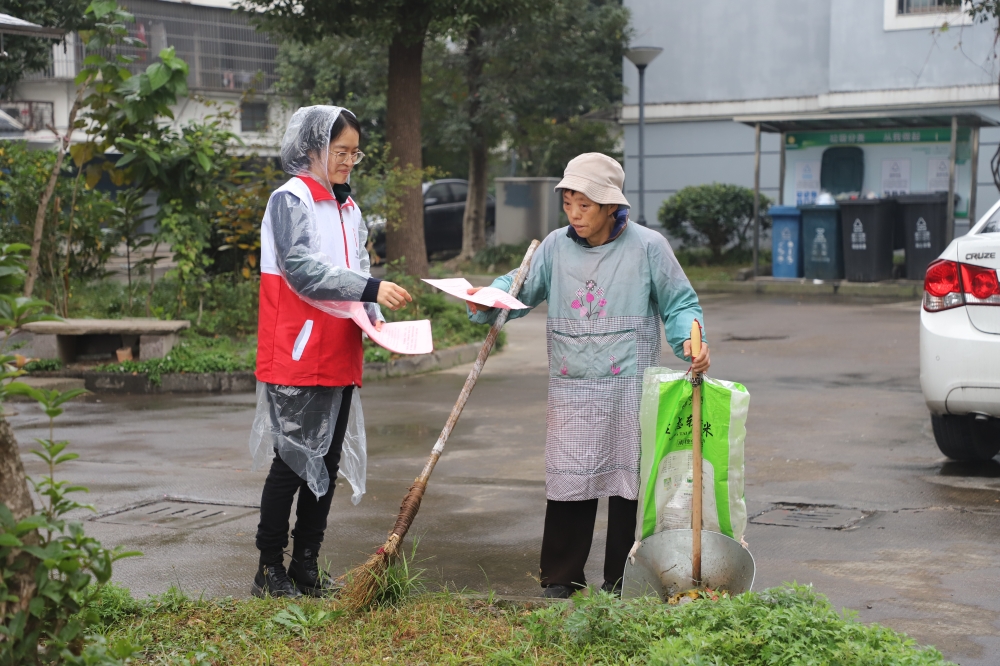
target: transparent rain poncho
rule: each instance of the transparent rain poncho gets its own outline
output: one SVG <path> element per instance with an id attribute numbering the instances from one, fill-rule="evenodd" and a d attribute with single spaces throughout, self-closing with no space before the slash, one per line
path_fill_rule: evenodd
<path id="1" fill-rule="evenodd" d="M 336 265 L 320 248 L 320 237 L 311 203 L 303 201 L 287 191 L 273 194 L 265 214 L 264 233 L 273 234 L 274 264 L 290 289 L 311 305 L 332 316 L 350 318 L 357 307 L 370 277 L 370 264 L 366 250 L 367 230 L 362 222 L 359 229 L 359 261 L 358 271 Z M 288 466 L 307 482 L 308 487 L 319 498 L 329 491 L 331 481 L 324 460 L 330 448 L 341 405 L 343 387 L 303 387 L 277 386 L 258 382 L 256 414 L 250 437 L 250 448 L 256 471 L 268 462 L 275 451 Z M 343 108 L 334 106 L 312 106 L 298 109 L 292 117 L 282 140 L 281 156 L 284 172 L 294 176 L 309 176 L 334 193 L 327 174 L 331 130 Z M 352 502 L 357 505 L 365 491 L 366 459 L 366 438 L 359 391 L 355 387 L 342 448 L 340 471 L 353 487 Z M 384 319 L 375 303 L 364 303 L 363 307 L 372 324 Z M 268 259 L 262 255 L 262 268 Z"/>
<path id="2" fill-rule="evenodd" d="M 316 497 L 320 497 L 330 490 L 331 480 L 324 459 L 330 449 L 342 403 L 343 387 L 298 387 L 269 385 L 258 381 L 257 388 L 257 407 L 250 440 L 250 448 L 253 455 L 253 469 L 258 470 L 267 464 L 276 449 L 283 461 L 303 479 Z M 366 449 L 365 426 L 359 391 L 356 387 L 352 393 L 350 410 L 344 435 L 339 467 L 340 472 L 352 487 L 352 504 L 358 504 L 366 489 Z"/>

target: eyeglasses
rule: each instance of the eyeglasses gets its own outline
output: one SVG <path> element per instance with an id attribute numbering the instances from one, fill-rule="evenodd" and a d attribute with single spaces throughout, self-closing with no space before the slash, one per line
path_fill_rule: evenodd
<path id="1" fill-rule="evenodd" d="M 352 153 L 342 152 L 331 153 L 331 155 L 334 159 L 336 164 L 343 164 L 349 161 L 354 165 L 356 165 L 361 162 L 365 155 L 362 151 L 357 151 Z"/>

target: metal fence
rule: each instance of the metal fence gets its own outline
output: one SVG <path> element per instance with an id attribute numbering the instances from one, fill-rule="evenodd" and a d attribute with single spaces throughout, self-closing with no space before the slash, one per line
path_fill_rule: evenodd
<path id="1" fill-rule="evenodd" d="M 190 68 L 188 83 L 192 89 L 242 91 L 251 88 L 262 91 L 269 89 L 277 81 L 276 64 L 277 46 L 270 41 L 267 34 L 256 30 L 245 15 L 232 10 L 155 0 L 122 0 L 122 4 L 136 19 L 129 27 L 130 36 L 139 38 L 148 45 L 147 49 L 120 48 L 117 52 L 137 58 L 129 67 L 135 73 L 140 72 L 157 59 L 161 50 L 172 46 Z M 71 35 L 65 43 L 54 46 L 52 62 L 46 71 L 32 73 L 27 79 L 71 78 L 77 74 L 85 56 L 80 40 Z"/>
<path id="2" fill-rule="evenodd" d="M 16 101 L 12 102 L 2 101 L 0 105 L 0 109 L 15 119 L 23 126 L 25 131 L 42 131 L 54 125 L 54 102 L 24 101 Z"/>

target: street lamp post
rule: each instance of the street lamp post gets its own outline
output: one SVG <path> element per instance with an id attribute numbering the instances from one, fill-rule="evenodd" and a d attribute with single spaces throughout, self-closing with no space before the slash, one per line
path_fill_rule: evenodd
<path id="1" fill-rule="evenodd" d="M 639 212 L 638 223 L 643 226 L 647 225 L 644 212 L 644 123 L 645 119 L 644 108 L 645 97 L 644 84 L 644 75 L 646 67 L 664 50 L 658 47 L 650 47 L 638 46 L 627 49 L 625 56 L 638 68 L 639 82 L 639 136 L 638 140 L 639 146 Z"/>

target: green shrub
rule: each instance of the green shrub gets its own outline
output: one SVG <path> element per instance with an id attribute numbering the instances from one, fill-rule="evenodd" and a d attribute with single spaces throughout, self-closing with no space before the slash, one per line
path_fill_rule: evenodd
<path id="1" fill-rule="evenodd" d="M 520 266 L 520 265 L 531 241 L 518 244 L 501 244 L 486 247 L 475 255 L 473 262 L 475 266 L 489 273 L 497 272 L 504 273 Z"/>
<path id="2" fill-rule="evenodd" d="M 42 241 L 38 277 L 52 288 L 61 289 L 67 266 L 69 275 L 91 279 L 101 276 L 114 244 L 114 239 L 109 239 L 105 230 L 112 220 L 114 212 L 113 200 L 104 192 L 87 188 L 81 178 L 74 177 L 72 167 L 67 163 L 63 168 L 63 177 L 58 178 Z M 50 150 L 30 150 L 24 142 L 0 141 L 0 242 L 31 244 L 35 219 L 40 199 L 55 163 L 55 152 Z"/>
<path id="3" fill-rule="evenodd" d="M 199 297 L 190 298 L 182 318 L 190 320 L 195 331 L 208 336 L 224 335 L 235 336 L 254 335 L 257 330 L 259 284 L 256 280 L 242 280 L 235 282 L 231 276 L 217 276 L 204 282 Z M 129 312 L 127 285 L 115 280 L 75 283 L 71 292 L 69 317 L 116 319 L 133 316 L 145 316 L 145 300 L 149 287 L 148 280 L 135 281 L 133 285 L 133 307 Z M 173 279 L 161 279 L 156 282 L 151 301 L 152 316 L 172 319 L 178 296 L 179 284 Z M 199 298 L 201 305 L 201 313 L 199 322 Z"/>
<path id="4" fill-rule="evenodd" d="M 747 250 L 752 239 L 753 225 L 753 190 L 735 185 L 714 183 L 709 185 L 687 186 L 664 201 L 658 213 L 658 219 L 672 236 L 681 240 L 685 248 L 696 247 L 708 247 L 713 262 L 721 262 L 725 254 Z M 761 229 L 770 228 L 770 220 L 765 213 L 771 202 L 766 196 L 760 194 Z"/>

